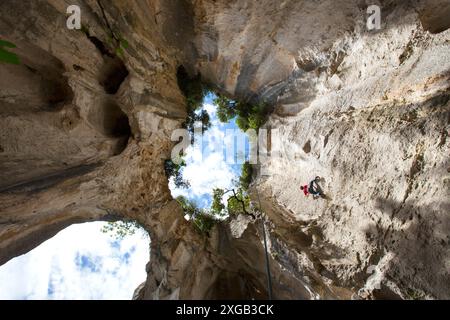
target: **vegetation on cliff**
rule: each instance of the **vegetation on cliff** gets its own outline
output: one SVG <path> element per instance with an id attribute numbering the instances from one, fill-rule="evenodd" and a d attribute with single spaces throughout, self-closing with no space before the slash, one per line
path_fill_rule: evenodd
<path id="1" fill-rule="evenodd" d="M 133 220 L 125 220 L 121 221 L 109 222 L 101 228 L 101 232 L 108 234 L 117 240 L 121 240 L 128 236 L 131 236 L 135 234 L 140 231 L 144 231 L 141 233 L 148 236 L 148 234 L 145 230 L 137 221 Z"/>
<path id="2" fill-rule="evenodd" d="M 182 173 L 182 168 L 186 166 L 186 163 L 184 159 L 181 159 L 181 163 L 177 164 L 173 161 L 170 159 L 168 159 L 164 161 L 164 165 L 165 173 L 168 179 L 173 178 L 174 183 L 176 187 L 185 189 L 190 187 L 190 183 L 183 178 Z"/>
<path id="3" fill-rule="evenodd" d="M 217 97 L 214 102 L 218 107 L 218 116 L 221 122 L 225 123 L 235 118 L 236 119 L 236 123 L 241 130 L 245 132 L 249 129 L 257 130 L 266 122 L 269 112 L 268 106 L 262 102 L 254 104 L 248 103 L 250 102 L 238 101 L 229 99 L 223 95 L 216 93 Z"/>
<path id="4" fill-rule="evenodd" d="M 214 188 L 212 192 L 212 203 L 209 209 L 202 209 L 194 202 L 181 195 L 176 199 L 181 206 L 185 214 L 199 232 L 203 234 L 208 235 L 213 226 L 231 215 L 246 214 L 254 216 L 250 207 L 250 198 L 248 193 L 248 189 L 252 179 L 252 167 L 247 161 L 242 167 L 241 177 L 236 181 L 234 187 L 229 189 Z"/>
<path id="5" fill-rule="evenodd" d="M 202 110 L 204 99 L 210 90 L 201 80 L 201 76 L 190 77 L 184 68 L 181 65 L 178 69 L 177 74 L 178 86 L 186 98 L 187 114 L 187 118 L 183 125 L 191 134 L 192 137 L 194 130 L 194 126 L 195 122 L 201 122 L 203 131 L 208 130 L 211 126 L 209 114 L 204 110 Z"/>

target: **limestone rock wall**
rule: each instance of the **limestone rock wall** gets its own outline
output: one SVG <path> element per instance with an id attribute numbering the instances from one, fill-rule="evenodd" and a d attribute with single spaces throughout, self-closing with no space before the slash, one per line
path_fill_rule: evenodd
<path id="1" fill-rule="evenodd" d="M 306 270 L 312 269 L 320 274 L 323 281 L 333 286 L 349 288 L 355 293 L 354 297 L 418 299 L 423 298 L 449 299 L 449 265 L 450 261 L 449 232 L 450 211 L 449 160 L 450 108 L 449 99 L 450 61 L 449 30 L 432 34 L 432 28 L 421 23 L 423 16 L 410 5 L 400 5 L 391 9 L 384 18 L 384 29 L 374 35 L 361 31 L 348 33 L 332 45 L 336 56 L 340 56 L 339 64 L 331 69 L 319 61 L 314 70 L 300 70 L 300 75 L 278 99 L 276 109 L 266 126 L 279 131 L 281 157 L 271 159 L 263 165 L 257 185 L 271 202 L 283 208 L 287 217 L 313 240 L 301 250 L 309 255 L 306 261 L 300 262 Z M 299 186 L 307 183 L 317 175 L 323 178 L 320 184 L 329 199 L 313 200 L 302 195 Z M 304 91 L 303 78 L 314 77 L 308 84 L 314 91 L 307 103 L 292 97 Z M 448 2 L 441 2 L 441 7 L 448 20 Z M 275 234 L 285 230 L 274 223 Z M 288 231 L 287 238 L 293 238 L 295 233 Z M 278 209 L 272 216 L 281 216 Z M 317 51 L 312 57 L 321 57 Z M 275 246 L 273 252 L 280 253 Z"/>

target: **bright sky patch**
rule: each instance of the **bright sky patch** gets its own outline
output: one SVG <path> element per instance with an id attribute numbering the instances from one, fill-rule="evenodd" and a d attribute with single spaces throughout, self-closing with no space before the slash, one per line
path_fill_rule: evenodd
<path id="1" fill-rule="evenodd" d="M 227 141 L 226 133 L 227 129 L 239 130 L 234 120 L 227 123 L 220 122 L 216 114 L 217 107 L 213 104 L 214 94 L 208 94 L 205 98 L 203 108 L 209 113 L 211 124 L 211 128 L 204 132 L 203 141 L 203 154 L 201 159 L 199 156 L 200 150 L 191 146 L 187 148 L 185 158 L 186 166 L 182 171 L 183 178 L 189 182 L 191 186 L 189 189 L 177 188 L 174 183 L 173 178 L 170 179 L 169 186 L 173 197 L 175 198 L 181 195 L 194 202 L 201 208 L 207 208 L 211 205 L 212 199 L 212 192 L 213 188 L 230 189 L 233 185 L 233 180 L 238 179 L 241 173 L 242 164 L 230 164 L 226 163 L 223 143 Z"/>
<path id="2" fill-rule="evenodd" d="M 149 259 L 149 238 L 139 231 L 134 235 L 126 237 L 122 240 L 115 240 L 111 236 L 100 231 L 105 222 L 93 222 L 70 226 L 25 255 L 14 258 L 0 267 L 0 299 L 120 299 L 127 300 L 131 299 L 134 291 L 146 278 L 145 266 Z"/>

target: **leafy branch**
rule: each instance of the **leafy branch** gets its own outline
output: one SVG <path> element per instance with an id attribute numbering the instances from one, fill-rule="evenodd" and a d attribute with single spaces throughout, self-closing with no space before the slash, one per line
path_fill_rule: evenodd
<path id="1" fill-rule="evenodd" d="M 221 94 L 217 93 L 217 96 L 214 102 L 217 106 L 217 114 L 220 121 L 226 123 L 233 119 L 236 119 L 236 124 L 241 130 L 245 132 L 249 129 L 253 129 L 258 130 L 266 121 L 270 110 L 266 104 L 262 102 L 254 104 L 247 102 L 232 100 Z"/>
<path id="2" fill-rule="evenodd" d="M 134 220 L 125 220 L 123 221 L 109 222 L 101 228 L 101 232 L 106 233 L 104 234 L 109 234 L 117 240 L 121 240 L 126 237 L 134 235 L 138 230 L 144 230 L 142 226 L 138 222 Z"/>
<path id="3" fill-rule="evenodd" d="M 14 53 L 8 51 L 3 48 L 3 47 L 10 48 L 16 48 L 16 45 L 10 42 L 4 40 L 0 40 L 0 62 L 2 62 L 10 64 L 14 64 L 18 65 L 20 64 L 20 60 L 18 56 Z"/>

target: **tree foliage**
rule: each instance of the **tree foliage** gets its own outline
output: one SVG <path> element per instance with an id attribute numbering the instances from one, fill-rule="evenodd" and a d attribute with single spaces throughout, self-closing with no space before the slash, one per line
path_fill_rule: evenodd
<path id="1" fill-rule="evenodd" d="M 253 168 L 251 164 L 247 161 L 243 164 L 242 168 L 241 175 L 239 179 L 240 186 L 245 190 L 248 190 L 250 184 L 252 180 L 253 170 Z"/>
<path id="2" fill-rule="evenodd" d="M 217 215 L 221 216 L 243 214 L 253 215 L 250 211 L 250 198 L 246 192 L 242 188 L 238 187 L 233 189 L 226 190 L 217 188 L 213 192 L 213 202 L 211 206 L 211 213 Z M 223 202 L 224 195 L 226 199 L 226 206 Z"/>
<path id="3" fill-rule="evenodd" d="M 180 196 L 176 199 L 181 206 L 185 214 L 189 216 L 189 219 L 193 224 L 197 231 L 198 231 L 202 234 L 208 235 L 213 226 L 220 221 L 214 217 L 211 213 L 205 210 L 199 208 L 197 204 L 193 202 L 182 196 Z"/>
<path id="4" fill-rule="evenodd" d="M 128 236 L 131 236 L 135 234 L 138 230 L 143 229 L 142 227 L 137 221 L 133 220 L 125 220 L 123 221 L 109 222 L 105 225 L 102 227 L 101 232 L 108 234 L 109 234 L 117 240 L 121 240 Z"/>
<path id="5" fill-rule="evenodd" d="M 190 186 L 189 182 L 183 179 L 182 172 L 182 168 L 186 166 L 185 160 L 181 160 L 180 164 L 178 164 L 174 163 L 171 159 L 167 159 L 164 163 L 164 167 L 167 178 L 169 179 L 172 177 L 174 178 L 174 182 L 176 187 L 182 188 L 186 189 L 190 187 Z"/>
<path id="6" fill-rule="evenodd" d="M 211 207 L 211 213 L 218 216 L 222 216 L 226 215 L 225 208 L 226 210 L 225 206 L 222 201 L 225 193 L 224 189 L 216 188 L 214 189 L 213 190 L 213 199 Z"/>
<path id="7" fill-rule="evenodd" d="M 227 203 L 227 209 L 229 214 L 231 215 L 244 214 L 253 215 L 250 211 L 250 198 L 248 194 L 241 188 L 236 189 L 238 190 L 230 190 L 232 191 L 232 195 L 228 198 Z"/>
<path id="8" fill-rule="evenodd" d="M 196 203 L 187 199 L 186 197 L 180 196 L 176 199 L 181 206 L 185 214 L 189 216 L 189 220 L 192 221 L 197 230 L 204 234 L 208 234 L 212 227 L 219 222 L 221 218 L 231 215 L 246 214 L 255 217 L 250 208 L 250 203 L 251 201 L 247 191 L 252 179 L 252 166 L 247 162 L 243 165 L 241 175 L 234 188 L 228 189 L 215 188 L 212 192 L 212 203 L 209 210 L 199 208 Z"/>
<path id="9" fill-rule="evenodd" d="M 182 208 L 185 214 L 186 214 L 190 217 L 188 218 L 192 218 L 201 213 L 203 211 L 197 205 L 197 204 L 183 196 L 178 196 L 176 199 Z"/>
<path id="10" fill-rule="evenodd" d="M 188 129 L 192 136 L 194 132 L 194 123 L 198 121 L 202 122 L 202 130 L 205 131 L 210 128 L 211 124 L 209 115 L 205 110 L 201 110 L 205 96 L 209 93 L 209 89 L 206 85 L 202 83 L 200 74 L 193 78 L 189 76 L 184 67 L 180 66 L 178 69 L 177 74 L 178 86 L 183 93 L 186 99 L 187 111 L 187 118 L 183 126 Z"/>
<path id="11" fill-rule="evenodd" d="M 213 201 L 211 207 L 211 212 L 216 215 L 223 216 L 227 215 L 246 214 L 253 215 L 250 209 L 250 198 L 248 194 L 248 189 L 252 179 L 253 170 L 251 165 L 248 161 L 243 164 L 240 178 L 235 184 L 235 188 L 226 190 L 218 188 L 213 190 Z M 226 205 L 222 202 L 225 197 L 226 199 Z"/>
<path id="12" fill-rule="evenodd" d="M 193 220 L 193 222 L 196 228 L 200 233 L 209 235 L 209 233 L 212 229 L 219 221 L 213 216 L 207 212 L 202 212 L 196 216 Z"/>
<path id="13" fill-rule="evenodd" d="M 211 127 L 210 117 L 207 111 L 205 110 L 195 110 L 197 111 L 189 112 L 185 122 L 184 126 L 190 133 L 192 137 L 194 133 L 195 123 L 197 122 L 201 122 L 202 130 L 203 132 L 207 130 Z"/>
<path id="14" fill-rule="evenodd" d="M 258 130 L 263 125 L 267 119 L 269 108 L 263 103 L 252 104 L 245 102 L 236 101 L 229 99 L 223 95 L 217 93 L 217 97 L 214 100 L 214 104 L 217 105 L 217 115 L 220 121 L 226 123 L 235 118 L 237 126 L 244 132 L 250 129 Z"/>

